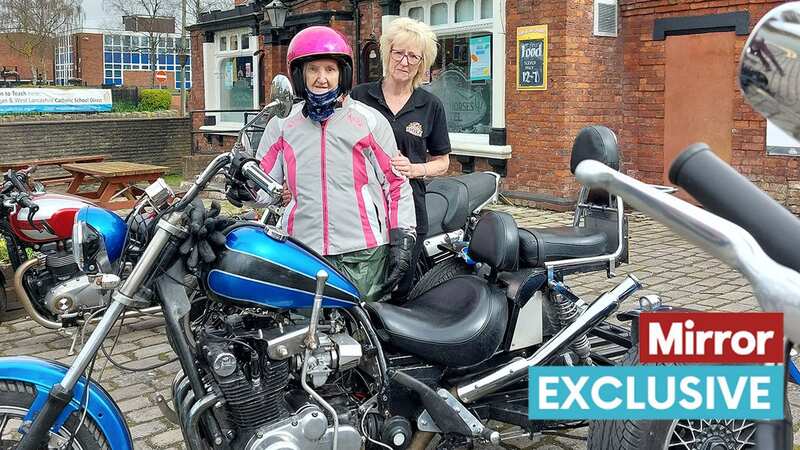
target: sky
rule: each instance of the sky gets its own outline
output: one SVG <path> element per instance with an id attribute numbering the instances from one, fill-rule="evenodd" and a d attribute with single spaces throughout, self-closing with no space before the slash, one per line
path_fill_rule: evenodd
<path id="1" fill-rule="evenodd" d="M 113 17 L 113 15 L 104 11 L 103 6 L 103 0 L 83 0 L 82 5 L 85 11 L 84 28 L 97 28 L 101 29 L 116 28 L 121 28 L 121 18 L 117 17 Z"/>

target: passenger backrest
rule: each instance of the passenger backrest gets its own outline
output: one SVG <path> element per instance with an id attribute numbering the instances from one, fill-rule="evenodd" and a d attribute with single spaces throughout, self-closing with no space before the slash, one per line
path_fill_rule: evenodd
<path id="1" fill-rule="evenodd" d="M 482 262 L 499 271 L 511 271 L 517 269 L 519 258 L 519 234 L 517 225 L 512 216 L 506 213 L 491 211 L 482 216 L 475 228 L 469 247 L 469 255 L 475 262 Z"/>
<path id="2" fill-rule="evenodd" d="M 603 163 L 615 170 L 619 170 L 619 153 L 617 139 L 613 131 L 606 127 L 597 125 L 593 125 L 582 129 L 578 134 L 573 144 L 570 165 L 570 169 L 573 174 L 578 164 L 585 160 L 595 160 Z"/>
<path id="3" fill-rule="evenodd" d="M 579 163 L 585 160 L 595 160 L 603 163 L 615 170 L 619 170 L 620 164 L 618 145 L 616 136 L 613 131 L 606 127 L 598 125 L 593 125 L 582 129 L 578 134 L 573 144 L 570 165 L 570 170 L 574 174 L 575 169 Z M 589 192 L 586 200 L 590 203 L 605 206 L 612 206 L 609 202 L 609 197 L 607 191 L 600 189 L 594 189 Z"/>

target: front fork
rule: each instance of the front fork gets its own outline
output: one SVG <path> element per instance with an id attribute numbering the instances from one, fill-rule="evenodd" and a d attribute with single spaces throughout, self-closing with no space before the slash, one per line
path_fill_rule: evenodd
<path id="1" fill-rule="evenodd" d="M 182 219 L 182 213 L 174 213 L 159 222 L 157 231 L 139 261 L 121 287 L 115 290 L 112 296 L 112 301 L 102 318 L 71 366 L 61 381 L 53 386 L 43 407 L 36 415 L 30 428 L 18 445 L 17 450 L 38 450 L 48 439 L 50 430 L 65 407 L 73 398 L 73 390 L 79 379 L 96 356 L 100 347 L 119 317 L 127 306 L 137 306 L 142 300 L 136 298 L 141 287 L 145 284 L 162 255 L 162 251 L 167 245 L 171 237 L 181 235 L 186 232 L 179 226 Z"/>

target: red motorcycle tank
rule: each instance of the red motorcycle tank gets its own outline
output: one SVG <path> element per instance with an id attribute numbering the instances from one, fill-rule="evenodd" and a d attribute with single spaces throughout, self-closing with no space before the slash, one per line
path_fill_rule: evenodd
<path id="1" fill-rule="evenodd" d="M 12 230 L 17 237 L 26 242 L 38 244 L 67 239 L 71 238 L 75 215 L 79 209 L 92 203 L 79 197 L 60 194 L 43 193 L 31 195 L 31 199 L 40 209 L 33 215 L 34 228 L 28 221 L 29 208 L 19 208 L 10 214 L 9 221 Z"/>

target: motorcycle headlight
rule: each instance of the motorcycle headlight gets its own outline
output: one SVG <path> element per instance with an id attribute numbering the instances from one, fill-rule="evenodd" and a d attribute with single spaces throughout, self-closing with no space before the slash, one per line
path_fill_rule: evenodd
<path id="1" fill-rule="evenodd" d="M 76 221 L 73 227 L 72 242 L 73 253 L 75 261 L 81 270 L 87 273 L 95 273 L 99 271 L 98 260 L 101 250 L 104 250 L 103 239 L 90 225 L 83 221 Z"/>
<path id="2" fill-rule="evenodd" d="M 87 273 L 115 273 L 114 269 L 118 264 L 126 243 L 128 226 L 119 216 L 112 212 L 104 209 L 92 206 L 87 206 L 80 209 L 76 215 L 73 231 L 72 247 L 75 260 L 81 270 Z"/>

